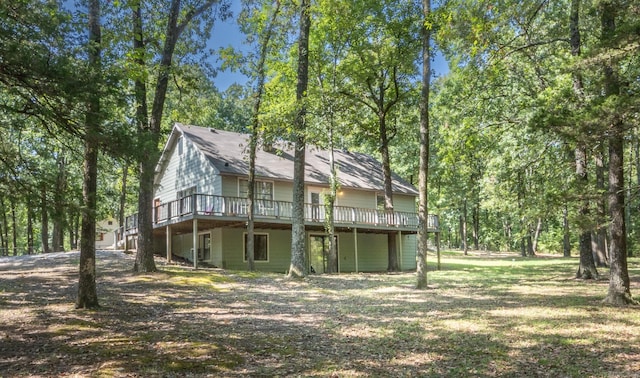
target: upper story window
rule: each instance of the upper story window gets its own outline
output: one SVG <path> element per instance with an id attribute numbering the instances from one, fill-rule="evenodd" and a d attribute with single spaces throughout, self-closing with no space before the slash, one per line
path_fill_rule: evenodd
<path id="1" fill-rule="evenodd" d="M 378 193 L 377 195 L 376 193 L 376 209 L 379 210 L 384 210 L 385 208 L 385 198 L 384 194 L 382 194 Z"/>
<path id="2" fill-rule="evenodd" d="M 256 180 L 255 183 L 255 199 L 258 200 L 273 201 L 273 182 Z M 244 179 L 239 179 L 238 184 L 239 188 L 238 193 L 239 197 L 246 198 L 248 197 L 248 180 Z"/>
<path id="3" fill-rule="evenodd" d="M 179 201 L 179 210 L 181 214 L 193 211 L 193 195 L 196 194 L 196 189 L 197 191 L 196 185 L 188 188 L 181 190 L 177 192 L 177 198 Z"/>
<path id="4" fill-rule="evenodd" d="M 187 197 L 189 197 L 196 193 L 196 186 L 193 186 L 182 190 L 179 190 L 177 193 L 177 199 L 181 199 Z"/>

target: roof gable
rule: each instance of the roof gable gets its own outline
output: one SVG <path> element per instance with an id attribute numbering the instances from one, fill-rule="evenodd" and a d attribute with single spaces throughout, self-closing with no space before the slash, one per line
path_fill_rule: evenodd
<path id="1" fill-rule="evenodd" d="M 234 132 L 188 125 L 176 124 L 165 149 L 165 153 L 171 144 L 176 142 L 179 133 L 185 136 L 205 157 L 208 162 L 221 174 L 241 176 L 247 176 L 249 168 L 248 155 L 249 135 Z M 369 155 L 339 150 L 334 150 L 334 155 L 338 170 L 338 177 L 341 187 L 380 191 L 384 190 L 381 163 Z M 275 152 L 268 152 L 261 149 L 256 150 L 256 177 L 282 181 L 293 181 L 293 148 L 285 143 L 279 143 Z M 329 182 L 329 152 L 309 145 L 306 150 L 305 183 L 326 186 Z M 392 174 L 392 185 L 394 193 L 417 195 L 417 191 L 415 187 L 395 174 Z"/>

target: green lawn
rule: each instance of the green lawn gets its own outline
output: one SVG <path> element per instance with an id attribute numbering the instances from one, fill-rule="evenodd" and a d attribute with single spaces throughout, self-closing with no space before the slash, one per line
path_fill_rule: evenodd
<path id="1" fill-rule="evenodd" d="M 313 276 L 301 281 L 286 281 L 281 275 L 215 270 L 193 270 L 185 267 L 160 265 L 162 273 L 135 276 L 130 272 L 132 257 L 117 253 L 105 253 L 99 257 L 99 294 L 103 308 L 94 312 L 73 310 L 77 267 L 72 263 L 74 254 L 51 261 L 32 259 L 19 263 L 0 262 L 0 377 L 73 375 L 102 377 L 119 376 L 209 376 L 252 377 L 256 376 L 355 377 L 469 376 L 596 377 L 634 376 L 640 372 L 640 308 L 613 308 L 602 304 L 609 283 L 605 278 L 597 282 L 573 280 L 578 258 L 522 258 L 515 255 L 463 255 L 448 252 L 442 259 L 442 270 L 429 272 L 429 290 L 414 290 L 415 274 L 354 274 Z M 632 294 L 640 296 L 640 260 L 631 258 Z"/>

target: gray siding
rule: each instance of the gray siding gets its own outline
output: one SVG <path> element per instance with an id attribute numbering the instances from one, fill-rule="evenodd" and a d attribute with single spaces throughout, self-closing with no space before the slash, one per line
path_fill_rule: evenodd
<path id="1" fill-rule="evenodd" d="M 162 203 L 176 200 L 176 193 L 181 190 L 194 186 L 196 187 L 198 193 L 219 195 L 222 191 L 222 184 L 220 176 L 215 169 L 205 158 L 203 154 L 192 145 L 190 141 L 184 139 L 183 154 L 178 154 L 178 142 L 172 150 L 167 152 L 170 156 L 161 174 L 161 178 L 155 194 L 155 198 L 159 198 Z"/>

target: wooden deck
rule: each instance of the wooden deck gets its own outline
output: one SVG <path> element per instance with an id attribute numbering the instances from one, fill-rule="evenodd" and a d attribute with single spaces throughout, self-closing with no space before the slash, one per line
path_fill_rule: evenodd
<path id="1" fill-rule="evenodd" d="M 248 204 L 246 198 L 198 194 L 158 205 L 153 210 L 154 230 L 168 226 L 183 228 L 188 231 L 193 220 L 197 219 L 199 224 L 208 227 L 245 227 L 248 216 Z M 408 233 L 416 233 L 418 226 L 418 214 L 412 212 L 390 211 L 342 206 L 334 206 L 334 224 L 336 228 L 356 228 L 371 232 L 379 232 L 384 233 L 401 231 Z M 256 200 L 254 208 L 254 218 L 257 225 L 264 228 L 290 228 L 292 215 L 292 202 L 281 201 Z M 306 203 L 304 211 L 305 215 L 305 223 L 307 227 L 318 228 L 324 227 L 326 217 L 324 205 Z M 137 214 L 125 218 L 125 235 L 137 235 Z M 428 215 L 428 232 L 439 232 L 438 215 Z"/>

